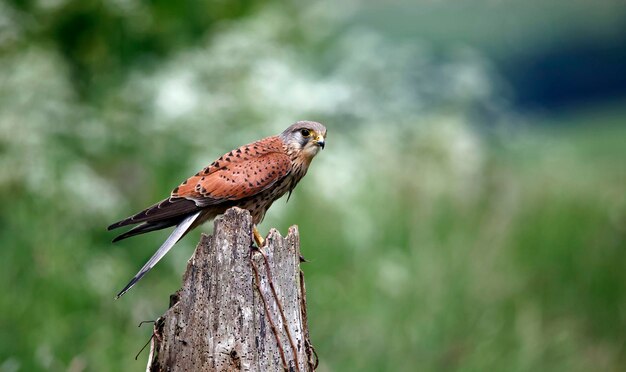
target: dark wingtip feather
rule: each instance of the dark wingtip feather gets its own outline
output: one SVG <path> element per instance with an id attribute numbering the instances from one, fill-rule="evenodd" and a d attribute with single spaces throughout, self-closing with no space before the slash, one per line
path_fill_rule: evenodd
<path id="1" fill-rule="evenodd" d="M 172 218 L 170 219 L 153 223 L 148 222 L 144 222 L 134 227 L 128 231 L 119 235 L 112 240 L 113 243 L 134 236 L 157 230 L 159 230 L 173 226 L 178 224 L 181 220 L 181 218 Z"/>
<path id="2" fill-rule="evenodd" d="M 112 230 L 121 227 L 146 222 L 152 223 L 177 218 L 183 218 L 190 213 L 196 212 L 199 209 L 196 205 L 194 201 L 182 198 L 167 198 L 136 214 L 112 224 L 108 226 L 107 230 Z"/>
<path id="3" fill-rule="evenodd" d="M 116 222 L 112 224 L 107 227 L 107 230 L 110 231 L 129 224 L 131 223 L 131 218 L 127 218 Z"/>
<path id="4" fill-rule="evenodd" d="M 115 243 L 128 237 L 124 236 L 125 235 L 127 234 L 122 234 L 117 236 L 110 242 Z"/>
<path id="5" fill-rule="evenodd" d="M 133 232 L 134 229 L 132 229 L 115 237 L 112 241 L 112 243 L 114 243 L 125 239 L 141 233 L 142 232 Z"/>
<path id="6" fill-rule="evenodd" d="M 107 228 L 108 231 L 110 231 L 118 227 L 116 222 L 115 224 L 114 222 L 114 224 L 109 225 Z"/>

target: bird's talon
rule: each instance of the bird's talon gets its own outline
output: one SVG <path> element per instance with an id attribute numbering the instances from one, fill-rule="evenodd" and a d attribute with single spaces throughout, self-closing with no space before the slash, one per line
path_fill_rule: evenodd
<path id="1" fill-rule="evenodd" d="M 255 225 L 253 228 L 253 234 L 254 240 L 258 248 L 262 248 L 264 246 L 265 242 L 264 238 L 261 235 Z"/>

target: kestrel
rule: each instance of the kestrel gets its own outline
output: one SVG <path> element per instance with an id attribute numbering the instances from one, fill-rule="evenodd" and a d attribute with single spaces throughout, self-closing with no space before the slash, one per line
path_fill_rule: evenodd
<path id="1" fill-rule="evenodd" d="M 313 158 L 325 146 L 326 129 L 322 124 L 310 121 L 299 121 L 289 127 L 279 135 L 268 137 L 240 147 L 224 155 L 174 188 L 169 197 L 138 213 L 109 226 L 109 230 L 128 225 L 139 224 L 128 231 L 116 237 L 113 242 L 137 235 L 173 226 L 177 227 L 151 258 L 119 293 L 116 298 L 120 297 L 136 284 L 184 235 L 196 227 L 224 212 L 229 208 L 235 206 L 248 210 L 252 215 L 254 240 L 260 248 L 263 244 L 263 239 L 256 227 L 263 219 L 269 207 L 287 192 L 291 193 L 298 183 L 306 173 Z"/>

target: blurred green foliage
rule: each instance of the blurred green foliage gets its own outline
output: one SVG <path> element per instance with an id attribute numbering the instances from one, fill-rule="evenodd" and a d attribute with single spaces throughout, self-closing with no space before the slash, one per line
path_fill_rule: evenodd
<path id="1" fill-rule="evenodd" d="M 517 114 L 507 103 L 506 79 L 496 73 L 488 54 L 493 33 L 472 32 L 468 44 L 458 45 L 443 37 L 434 17 L 431 32 L 436 40 L 396 38 L 393 30 L 415 27 L 408 21 L 396 22 L 374 4 L 353 2 L 305 4 L 197 1 L 48 1 L 0 2 L 0 245 L 0 371 L 65 370 L 141 370 L 147 355 L 133 359 L 152 331 L 135 325 L 163 314 L 199 236 L 191 233 L 130 293 L 117 302 L 112 298 L 168 234 L 162 231 L 112 245 L 105 226 L 163 197 L 174 185 L 233 147 L 279 131 L 297 119 L 315 119 L 329 127 L 328 143 L 287 205 L 281 200 L 271 208 L 261 230 L 299 224 L 304 255 L 312 262 L 305 264 L 312 340 L 318 351 L 321 371 L 440 370 L 572 371 L 621 370 L 626 363 L 626 228 L 625 111 L 618 103 L 554 116 Z M 530 48 L 537 36 L 531 25 L 537 10 L 523 8 L 515 18 L 530 30 L 521 45 Z M 426 4 L 410 9 L 430 11 L 444 20 L 468 22 L 448 7 L 433 9 Z M 555 18 L 553 22 L 579 24 L 580 1 Z M 596 23 L 612 24 L 605 4 L 591 12 Z M 559 41 L 563 34 L 542 34 L 541 43 Z"/>

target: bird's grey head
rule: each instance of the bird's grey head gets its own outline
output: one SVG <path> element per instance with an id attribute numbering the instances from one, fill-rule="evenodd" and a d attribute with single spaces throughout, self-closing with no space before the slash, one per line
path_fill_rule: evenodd
<path id="1" fill-rule="evenodd" d="M 319 151 L 325 147 L 325 142 L 327 131 L 324 125 L 320 123 L 312 121 L 298 121 L 289 127 L 278 136 L 290 147 L 296 150 L 300 150 L 305 155 L 312 157 L 316 155 Z"/>

